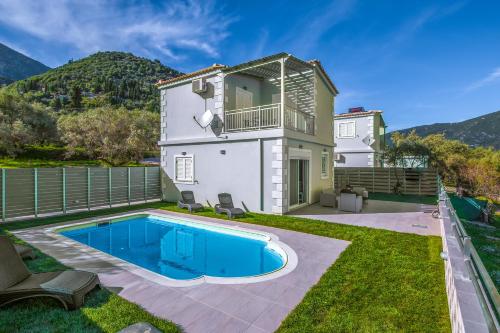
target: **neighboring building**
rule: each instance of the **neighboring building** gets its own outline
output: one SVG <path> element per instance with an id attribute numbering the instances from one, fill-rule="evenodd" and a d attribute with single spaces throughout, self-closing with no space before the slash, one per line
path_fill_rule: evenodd
<path id="1" fill-rule="evenodd" d="M 385 144 L 385 123 L 382 116 L 382 111 L 378 110 L 365 111 L 363 107 L 358 108 L 351 108 L 348 113 L 335 115 L 335 120 L 334 133 L 336 145 L 335 146 L 335 159 L 334 163 L 336 167 L 383 167 L 382 155 Z"/>
<path id="2" fill-rule="evenodd" d="M 161 164 L 166 176 L 164 184 L 165 199 L 176 201 L 181 190 L 193 190 L 197 201 L 213 205 L 218 202 L 217 194 L 223 192 L 231 193 L 236 206 L 245 206 L 251 211 L 281 214 L 298 207 L 318 201 L 320 192 L 333 186 L 333 110 L 334 98 L 338 92 L 319 61 L 304 61 L 284 52 L 231 67 L 217 64 L 198 71 L 158 83 L 161 95 Z"/>

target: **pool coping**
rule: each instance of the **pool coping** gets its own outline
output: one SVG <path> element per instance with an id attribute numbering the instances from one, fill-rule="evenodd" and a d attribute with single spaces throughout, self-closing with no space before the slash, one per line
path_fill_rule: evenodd
<path id="1" fill-rule="evenodd" d="M 69 221 L 56 225 L 51 225 L 44 227 L 36 227 L 36 229 L 44 229 L 44 233 L 48 236 L 54 238 L 68 246 L 79 250 L 80 252 L 105 261 L 115 266 L 126 270 L 134 274 L 161 285 L 169 287 L 186 287 L 200 285 L 205 283 L 214 284 L 244 284 L 255 283 L 272 280 L 286 275 L 292 272 L 298 266 L 298 257 L 294 250 L 285 243 L 280 241 L 278 236 L 272 233 L 239 226 L 227 225 L 199 219 L 187 217 L 182 217 L 166 212 L 160 212 L 157 210 L 143 210 L 132 212 L 108 215 L 94 218 Z M 276 246 L 283 252 L 285 262 L 283 266 L 276 270 L 262 275 L 242 277 L 217 277 L 204 275 L 194 279 L 184 280 L 174 279 L 147 269 L 94 248 L 86 245 L 60 234 L 61 229 L 94 223 L 103 222 L 112 219 L 125 219 L 133 217 L 138 215 L 144 215 L 155 216 L 161 218 L 168 218 L 175 222 L 187 222 L 203 226 L 203 225 L 221 229 L 227 229 L 241 233 L 246 233 L 263 236 L 268 240 L 269 244 Z"/>

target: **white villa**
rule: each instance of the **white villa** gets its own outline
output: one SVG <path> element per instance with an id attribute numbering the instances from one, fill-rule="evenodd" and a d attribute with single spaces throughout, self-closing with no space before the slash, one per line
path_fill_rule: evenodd
<path id="1" fill-rule="evenodd" d="M 319 61 L 304 61 L 286 53 L 281 53 L 234 66 L 216 65 L 158 83 L 161 94 L 161 165 L 166 177 L 164 183 L 167 200 L 177 200 L 181 190 L 193 190 L 197 202 L 213 205 L 218 203 L 218 193 L 227 192 L 231 194 L 235 205 L 251 211 L 282 214 L 299 207 L 317 202 L 321 191 L 333 188 L 333 118 L 334 98 L 339 93 Z"/>
<path id="2" fill-rule="evenodd" d="M 382 114 L 382 110 L 372 110 L 366 111 L 361 107 L 349 109 L 349 112 L 342 114 L 338 114 L 334 116 L 335 126 L 335 156 L 334 163 L 335 167 L 384 167 L 382 156 L 385 143 L 385 130 L 386 126 Z"/>

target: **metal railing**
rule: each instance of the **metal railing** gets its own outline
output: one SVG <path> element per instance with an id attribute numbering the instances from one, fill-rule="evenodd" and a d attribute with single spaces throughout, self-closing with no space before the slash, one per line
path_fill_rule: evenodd
<path id="1" fill-rule="evenodd" d="M 281 127 L 281 103 L 272 104 L 252 107 L 227 111 L 225 113 L 225 132 L 232 132 L 247 131 Z M 287 106 L 285 109 L 284 120 L 285 128 L 308 134 L 314 135 L 314 123 L 315 119 L 314 115 L 305 113 Z"/>
<path id="2" fill-rule="evenodd" d="M 292 108 L 285 106 L 285 128 L 291 129 L 300 132 L 312 135 L 314 135 L 314 123 L 315 119 L 314 115 L 308 114 Z"/>
<path id="3" fill-rule="evenodd" d="M 497 333 L 500 329 L 500 297 L 497 289 L 483 263 L 463 225 L 454 208 L 444 186 L 438 176 L 439 200 L 444 201 L 445 205 L 448 210 L 451 224 L 460 247 L 466 258 L 466 265 L 469 271 L 471 279 L 476 290 L 489 330 Z"/>
<path id="4" fill-rule="evenodd" d="M 228 111 L 225 112 L 225 130 L 229 132 L 251 130 L 258 130 L 267 128 L 280 127 L 281 118 L 280 109 L 281 111 L 280 103 L 265 105 Z"/>

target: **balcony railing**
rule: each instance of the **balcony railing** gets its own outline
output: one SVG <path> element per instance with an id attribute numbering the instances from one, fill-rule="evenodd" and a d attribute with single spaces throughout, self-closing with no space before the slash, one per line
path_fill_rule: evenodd
<path id="1" fill-rule="evenodd" d="M 232 132 L 247 131 L 281 127 L 281 103 L 272 104 L 252 107 L 227 111 L 225 113 L 225 132 Z M 300 111 L 287 106 L 285 109 L 284 122 L 286 128 L 312 135 L 314 134 L 314 116 Z"/>
<path id="2" fill-rule="evenodd" d="M 314 135 L 314 126 L 315 116 L 310 114 L 305 113 L 287 106 L 285 108 L 285 128 L 291 129 L 296 131 L 301 132 L 312 135 Z"/>

